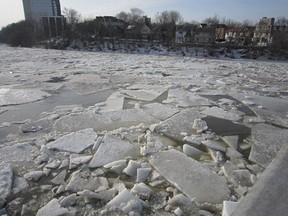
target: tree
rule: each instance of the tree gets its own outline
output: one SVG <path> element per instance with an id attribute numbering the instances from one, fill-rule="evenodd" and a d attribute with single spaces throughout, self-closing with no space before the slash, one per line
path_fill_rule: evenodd
<path id="1" fill-rule="evenodd" d="M 33 44 L 35 37 L 34 29 L 32 23 L 28 21 L 19 21 L 21 22 L 13 23 L 1 29 L 0 34 L 0 42 L 10 44 L 8 45 L 14 46 L 31 47 Z"/>
<path id="2" fill-rule="evenodd" d="M 162 40 L 163 40 L 169 43 L 173 42 L 175 40 L 176 28 L 176 24 L 178 24 L 183 21 L 183 19 L 181 15 L 178 11 L 164 11 L 160 13 L 158 12 L 155 17 L 156 24 L 160 27 L 162 34 Z"/>
<path id="3" fill-rule="evenodd" d="M 285 26 L 283 25 L 287 26 L 288 24 L 288 19 L 286 17 L 282 16 L 283 17 L 278 17 L 276 21 L 275 20 L 275 25 L 280 26 Z"/>
<path id="4" fill-rule="evenodd" d="M 131 7 L 130 12 L 125 12 L 123 11 L 117 14 L 116 17 L 117 18 L 122 20 L 130 24 L 135 24 L 142 20 L 142 18 L 144 15 L 145 14 L 144 11 L 138 8 L 132 8 Z"/>
<path id="5" fill-rule="evenodd" d="M 220 17 L 218 15 L 214 15 L 214 17 L 209 17 L 203 20 L 204 23 L 211 24 L 220 24 Z"/>
<path id="6" fill-rule="evenodd" d="M 62 13 L 65 17 L 68 25 L 70 26 L 72 30 L 75 30 L 76 26 L 82 19 L 82 17 L 80 13 L 74 9 L 72 9 L 64 8 L 62 12 Z"/>

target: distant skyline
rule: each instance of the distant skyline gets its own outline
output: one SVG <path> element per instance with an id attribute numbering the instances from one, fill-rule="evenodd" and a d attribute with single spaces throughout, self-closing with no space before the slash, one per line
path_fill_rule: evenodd
<path id="1" fill-rule="evenodd" d="M 138 0 L 64 0 L 60 0 L 61 4 L 61 8 L 72 8 L 76 10 L 81 14 L 83 18 L 94 18 L 97 16 L 114 16 L 122 11 L 129 12 L 131 8 L 138 8 L 144 11 L 146 15 L 152 18 L 152 21 L 157 13 L 167 10 L 174 10 L 179 11 L 185 21 L 189 22 L 193 20 L 200 22 L 209 17 L 217 15 L 221 18 L 231 19 L 237 21 L 250 20 L 256 23 L 262 17 L 276 17 L 284 16 L 288 18 L 288 0 L 216 0 Z M 24 20 L 24 14 L 22 0 L 7 0 L 0 8 L 0 28 L 12 23 Z"/>

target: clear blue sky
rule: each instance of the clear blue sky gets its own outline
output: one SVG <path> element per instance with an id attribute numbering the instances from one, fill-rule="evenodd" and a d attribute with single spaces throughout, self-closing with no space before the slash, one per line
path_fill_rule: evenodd
<path id="1" fill-rule="evenodd" d="M 256 22 L 263 16 L 276 18 L 280 16 L 284 16 L 288 19 L 288 0 L 60 0 L 62 9 L 65 7 L 76 9 L 85 18 L 91 18 L 96 16 L 115 15 L 123 10 L 127 12 L 134 7 L 142 9 L 145 13 L 153 19 L 157 12 L 161 12 L 165 10 L 176 10 L 180 12 L 185 21 L 190 21 L 195 20 L 200 22 L 206 18 L 216 15 L 238 21 L 242 21 L 248 19 Z M 8 24 L 19 21 L 24 19 L 24 15 L 22 3 L 22 0 L 7 0 L 0 8 L 0 28 Z"/>

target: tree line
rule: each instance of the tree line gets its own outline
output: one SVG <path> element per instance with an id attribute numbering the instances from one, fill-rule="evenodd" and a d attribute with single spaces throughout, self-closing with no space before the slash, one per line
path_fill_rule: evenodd
<path id="1" fill-rule="evenodd" d="M 62 13 L 66 19 L 66 24 L 65 31 L 63 31 L 61 37 L 66 39 L 68 44 L 74 40 L 80 40 L 84 41 L 89 39 L 98 40 L 102 39 L 105 37 L 116 37 L 122 34 L 123 29 L 110 29 L 102 23 L 97 22 L 97 19 L 93 18 L 84 18 L 77 10 L 73 9 L 64 8 Z M 33 23 L 28 21 L 19 21 L 21 22 L 11 24 L 1 29 L 0 34 L 0 43 L 6 43 L 12 46 L 31 46 L 36 42 L 43 40 L 43 34 L 41 30 L 37 29 Z M 156 32 L 158 36 L 157 40 L 167 43 L 172 43 L 175 39 L 176 28 L 178 24 L 183 26 L 192 25 L 198 25 L 200 22 L 194 21 L 186 22 L 178 11 L 171 10 L 169 11 L 158 12 L 149 24 L 151 29 Z M 138 8 L 132 8 L 129 12 L 123 11 L 115 15 L 116 18 L 123 21 L 126 25 L 133 26 L 137 31 L 137 27 L 141 26 L 145 20 L 143 20 L 145 13 L 144 11 Z M 239 27 L 243 25 L 248 26 L 253 26 L 257 25 L 253 21 L 247 20 L 240 22 L 216 15 L 205 19 L 200 23 L 219 24 L 223 24 L 230 28 Z M 275 25 L 288 25 L 288 19 L 285 17 L 278 17 L 275 22 Z"/>

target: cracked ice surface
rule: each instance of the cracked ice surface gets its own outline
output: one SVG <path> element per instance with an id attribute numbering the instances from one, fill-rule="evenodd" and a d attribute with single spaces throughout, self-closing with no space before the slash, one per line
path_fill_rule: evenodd
<path id="1" fill-rule="evenodd" d="M 2 164 L 0 166 L 0 214 L 15 215 L 153 215 L 211 215 L 232 214 L 235 204 L 250 194 L 265 168 L 273 161 L 277 159 L 277 154 L 287 143 L 287 78 L 288 64 L 282 62 L 237 60 L 203 59 L 179 56 L 134 55 L 111 53 L 76 52 L 53 50 L 14 48 L 0 46 L 0 156 Z M 281 187 L 276 194 L 285 197 L 285 188 Z M 278 181 L 279 174 L 286 175 L 280 171 L 271 176 Z M 273 204 L 275 197 L 271 197 L 267 203 Z M 287 199 L 282 199 L 283 206 L 287 206 Z M 287 177 L 282 179 L 284 183 Z"/>

